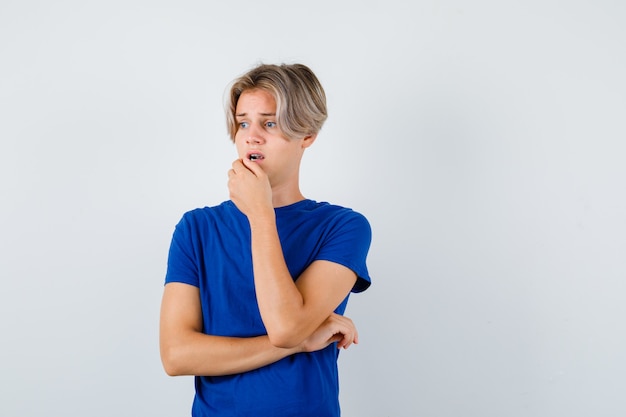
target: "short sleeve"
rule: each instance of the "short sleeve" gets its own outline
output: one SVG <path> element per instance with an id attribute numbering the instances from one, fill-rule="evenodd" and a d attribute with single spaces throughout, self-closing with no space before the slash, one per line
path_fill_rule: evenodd
<path id="1" fill-rule="evenodd" d="M 338 263 L 349 268 L 355 272 L 357 276 L 357 281 L 351 292 L 357 293 L 366 290 L 371 284 L 371 279 L 369 275 L 366 263 L 367 256 L 371 243 L 372 233 L 370 225 L 367 219 L 361 214 L 351 210 L 347 210 L 335 218 L 326 237 L 323 245 L 316 259 L 330 261 Z"/>
<path id="2" fill-rule="evenodd" d="M 189 218 L 186 214 L 176 226 L 173 235 L 169 251 L 165 283 L 176 282 L 180 282 L 199 287 L 198 257 L 196 248 L 198 243 L 194 240 L 193 229 Z"/>

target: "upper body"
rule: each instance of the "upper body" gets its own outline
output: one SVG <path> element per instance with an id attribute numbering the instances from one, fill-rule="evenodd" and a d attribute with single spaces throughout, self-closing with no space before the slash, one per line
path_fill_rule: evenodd
<path id="1" fill-rule="evenodd" d="M 231 201 L 216 207 L 188 213 L 178 225 L 173 239 L 161 312 L 160 341 L 163 364 L 169 375 L 197 375 L 194 415 L 237 415 L 224 399 L 232 397 L 266 399 L 267 407 L 292 407 L 290 398 L 268 400 L 267 393 L 250 397 L 262 387 L 273 388 L 278 380 L 290 388 L 291 397 L 301 397 L 306 405 L 315 396 L 320 404 L 327 404 L 327 415 L 338 415 L 336 384 L 336 349 L 358 342 L 358 334 L 352 321 L 342 315 L 349 291 L 364 289 L 369 283 L 365 260 L 370 241 L 369 225 L 361 215 L 346 209 L 305 199 L 299 189 L 299 168 L 304 151 L 313 144 L 326 117 L 324 93 L 312 72 L 302 65 L 259 66 L 238 79 L 232 87 L 227 119 L 238 156 L 227 176 Z M 309 378 L 312 368 L 327 382 L 321 383 Z M 332 233 L 334 222 L 341 224 L 339 233 Z M 329 393 L 327 381 L 333 381 Z"/>
<path id="2" fill-rule="evenodd" d="M 202 314 L 202 333 L 237 338 L 259 337 L 267 334 L 256 300 L 251 251 L 251 237 L 247 218 L 230 200 L 217 206 L 194 210 L 185 214 L 176 228 L 170 250 L 166 283 L 182 283 L 198 288 Z M 338 380 L 336 363 L 338 351 L 333 343 L 324 348 L 313 352 L 295 353 L 275 362 L 251 371 L 227 375 L 197 377 L 194 410 L 213 409 L 226 409 L 234 415 L 254 412 L 257 416 L 280 407 L 281 415 L 314 416 L 338 416 Z M 336 263 L 352 270 L 359 276 L 352 291 L 361 291 L 369 286 L 369 277 L 365 262 L 370 236 L 369 224 L 363 216 L 349 209 L 310 200 L 303 200 L 291 205 L 275 209 L 278 231 L 287 267 L 293 277 L 298 277 L 314 262 Z M 334 310 L 336 314 L 343 314 L 348 300 L 347 296 Z"/>

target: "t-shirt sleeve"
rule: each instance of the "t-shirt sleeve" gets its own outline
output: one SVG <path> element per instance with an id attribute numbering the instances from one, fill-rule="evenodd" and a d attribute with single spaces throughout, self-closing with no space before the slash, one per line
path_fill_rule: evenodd
<path id="1" fill-rule="evenodd" d="M 199 287 L 199 282 L 197 244 L 196 239 L 194 239 L 193 228 L 188 214 L 186 214 L 175 227 L 169 251 L 165 284 L 172 282 L 180 282 Z"/>
<path id="2" fill-rule="evenodd" d="M 367 289 L 371 284 L 371 279 L 369 275 L 366 263 L 367 256 L 371 242 L 372 233 L 370 225 L 366 218 L 359 213 L 349 210 L 335 220 L 316 259 L 330 261 L 338 263 L 349 268 L 355 272 L 357 276 L 357 281 L 351 291 L 357 293 Z"/>

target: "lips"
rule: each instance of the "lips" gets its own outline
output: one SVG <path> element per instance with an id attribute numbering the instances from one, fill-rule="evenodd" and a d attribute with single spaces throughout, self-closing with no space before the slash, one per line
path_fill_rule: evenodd
<path id="1" fill-rule="evenodd" d="M 264 156 L 260 153 L 256 153 L 256 152 L 254 153 L 249 153 L 248 155 L 248 159 L 252 161 L 261 160 L 265 159 L 264 158 Z"/>

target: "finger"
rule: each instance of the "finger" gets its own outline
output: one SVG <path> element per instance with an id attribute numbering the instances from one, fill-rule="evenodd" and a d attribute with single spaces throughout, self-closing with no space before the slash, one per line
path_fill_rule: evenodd
<path id="1" fill-rule="evenodd" d="M 342 339 L 338 342 L 337 347 L 339 349 L 344 348 L 342 349 L 346 349 L 352 344 L 352 340 L 351 336 L 346 334 L 347 335 L 343 335 Z"/>
<path id="2" fill-rule="evenodd" d="M 334 334 L 328 341 L 329 344 L 336 342 L 340 343 L 339 342 L 344 338 L 344 335 L 340 333 L 336 333 L 338 334 Z"/>
<path id="3" fill-rule="evenodd" d="M 246 159 L 236 159 L 232 164 L 232 168 L 236 174 L 242 174 L 248 172 L 253 173 L 256 177 L 260 177 L 263 173 L 262 169 L 256 164 Z"/>
<path id="4" fill-rule="evenodd" d="M 337 343 L 337 349 L 342 349 L 342 348 L 346 349 L 346 339 L 344 335 Z"/>
<path id="5" fill-rule="evenodd" d="M 337 349 L 347 349 L 351 344 L 351 339 L 349 335 L 343 334 L 337 334 L 335 336 L 337 343 Z"/>
<path id="6" fill-rule="evenodd" d="M 258 177 L 258 176 L 262 175 L 263 171 L 259 164 L 250 160 L 246 159 L 241 160 L 244 166 L 251 171 Z"/>
<path id="7" fill-rule="evenodd" d="M 232 166 L 232 168 L 235 172 L 236 173 L 246 168 L 242 161 L 242 159 L 238 159 L 234 160 L 231 166 Z"/>

